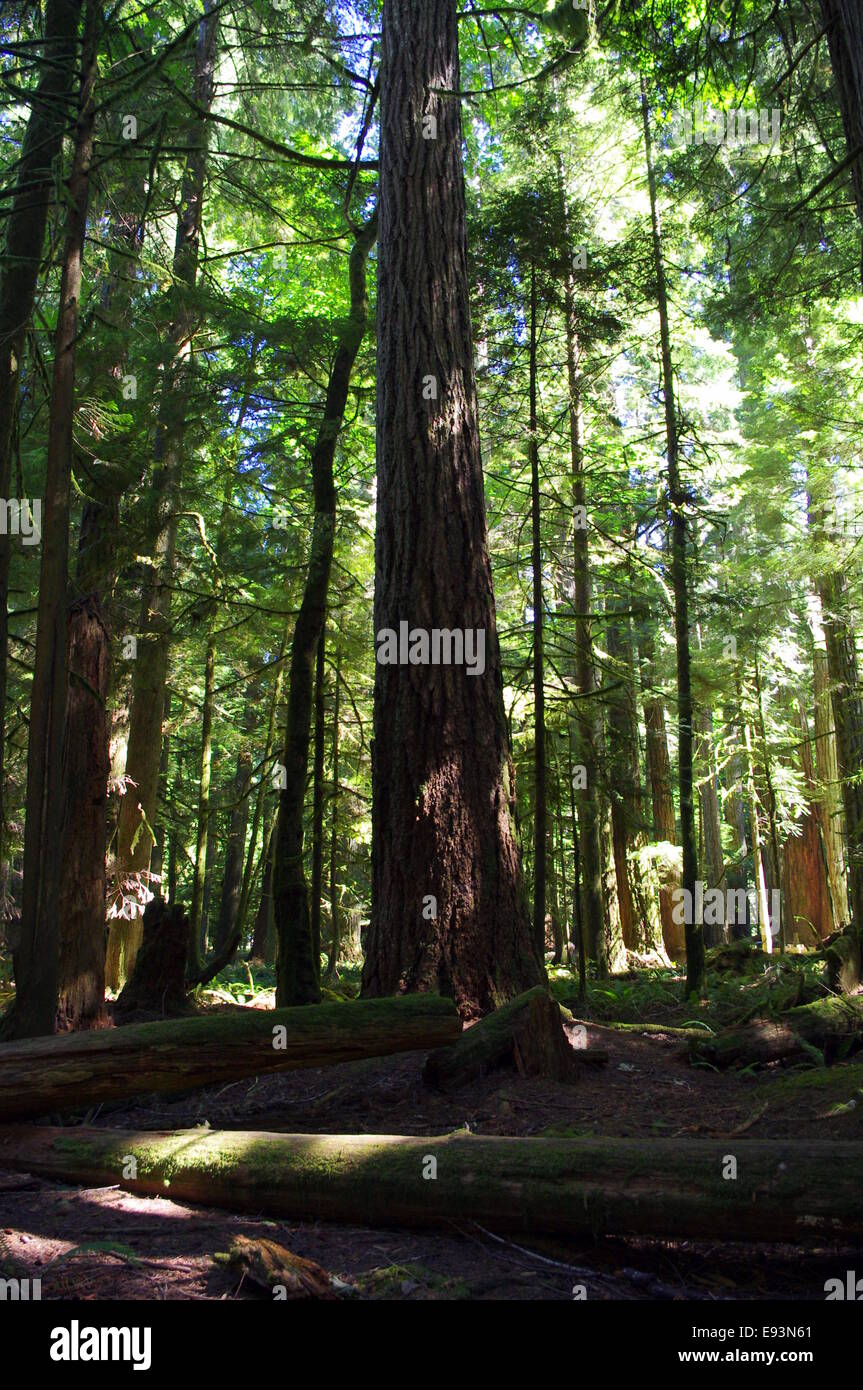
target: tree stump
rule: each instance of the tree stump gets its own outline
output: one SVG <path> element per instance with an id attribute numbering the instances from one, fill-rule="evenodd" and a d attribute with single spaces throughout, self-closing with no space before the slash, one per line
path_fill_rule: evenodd
<path id="1" fill-rule="evenodd" d="M 827 964 L 827 984 L 832 993 L 851 994 L 858 988 L 863 978 L 863 949 L 861 949 L 861 934 L 857 925 L 849 925 L 839 932 L 835 933 L 825 940 L 823 954 Z"/>
<path id="2" fill-rule="evenodd" d="M 170 1017 L 185 1013 L 188 1009 L 185 973 L 189 933 L 189 920 L 181 904 L 169 905 L 156 895 L 146 907 L 143 917 L 143 936 L 131 977 L 124 987 L 115 1005 L 114 1013 L 117 1022 L 127 1022 L 145 1015 L 149 1017 Z"/>
<path id="3" fill-rule="evenodd" d="M 568 1083 L 575 1081 L 578 1074 L 578 1057 L 565 1035 L 559 1006 L 541 986 L 521 995 L 464 1031 L 454 1045 L 430 1053 L 422 1075 L 425 1083 L 435 1089 L 454 1090 L 496 1069 L 512 1067 L 522 1076 L 539 1076 Z"/>

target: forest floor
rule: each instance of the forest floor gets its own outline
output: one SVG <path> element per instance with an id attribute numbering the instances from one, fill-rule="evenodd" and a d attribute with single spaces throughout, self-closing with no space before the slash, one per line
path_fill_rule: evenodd
<path id="1" fill-rule="evenodd" d="M 863 1257 L 861 1249 L 652 1240 L 512 1241 L 475 1225 L 455 1224 L 451 1233 L 417 1233 L 277 1220 L 200 1208 L 108 1188 L 82 1189 L 0 1172 L 0 1253 L 25 1277 L 42 1277 L 42 1298 L 221 1299 L 270 1297 L 214 1260 L 239 1235 L 266 1237 L 323 1266 L 365 1297 L 406 1299 L 572 1299 L 573 1284 L 585 1284 L 589 1298 L 823 1298 L 824 1282 Z M 596 1012 L 642 1024 L 664 1012 L 666 1026 L 695 1022 L 676 973 L 654 971 L 616 980 L 609 989 L 591 991 L 584 1013 L 589 1045 L 608 1051 L 606 1066 L 580 1068 L 577 1084 L 563 1085 L 497 1071 L 447 1097 L 422 1085 L 423 1052 L 240 1081 L 169 1098 L 154 1096 L 98 1109 L 86 1122 L 102 1127 L 146 1129 L 223 1128 L 294 1132 L 440 1134 L 467 1127 L 476 1134 L 534 1136 L 677 1137 L 725 1137 L 742 1146 L 751 1138 L 863 1139 L 863 1061 L 728 1074 L 689 1065 L 681 1038 L 664 1033 L 617 1032 L 595 1017 Z M 702 1014 L 715 1025 L 748 990 L 759 1000 L 764 982 L 742 979 L 719 984 Z M 556 995 L 572 1000 L 573 977 L 559 970 L 552 981 Z M 226 994 L 202 1002 L 203 1007 L 237 1007 Z M 270 1001 L 262 989 L 248 1002 L 259 1007 Z"/>

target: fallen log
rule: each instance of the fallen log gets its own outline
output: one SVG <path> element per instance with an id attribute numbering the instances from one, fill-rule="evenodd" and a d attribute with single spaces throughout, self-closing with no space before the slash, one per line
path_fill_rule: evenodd
<path id="1" fill-rule="evenodd" d="M 34 1039 L 0 1045 L 0 1120 L 44 1116 L 109 1100 L 124 1099 L 153 1092 L 170 1093 L 267 1073 L 319 1066 L 411 1050 L 435 1048 L 456 1038 L 462 1026 L 452 1001 L 429 994 L 290 1008 L 276 1011 L 247 1010 L 186 1019 L 137 1024 L 123 1028 Z"/>
<path id="2" fill-rule="evenodd" d="M 445 1136 L 331 1135 L 198 1130 L 165 1133 L 14 1126 L 0 1129 L 0 1168 L 90 1187 L 103 1184 L 210 1206 L 311 1221 L 325 1220 L 378 1227 L 447 1228 L 474 1222 L 500 1231 L 577 1236 L 616 1235 L 807 1242 L 863 1237 L 863 1145 L 846 1141 L 733 1141 L 736 1177 L 729 1177 L 729 1140 L 480 1137 L 462 1132 Z"/>
<path id="3" fill-rule="evenodd" d="M 567 1011 L 568 1021 L 592 1030 L 651 1035 L 662 1035 L 676 1038 L 703 1039 L 712 1036 L 704 1027 L 673 1026 L 655 1022 L 640 1023 L 636 1022 L 623 1022 L 607 1020 L 600 1022 L 579 1017 L 572 1011 L 579 1006 L 579 1000 L 570 998 L 561 1002 Z"/>
<path id="4" fill-rule="evenodd" d="M 510 1001 L 465 1030 L 453 1045 L 432 1053 L 427 1059 L 423 1073 L 423 1081 L 433 1089 L 453 1091 L 497 1068 L 512 1067 L 522 1075 L 538 1076 L 571 1083 L 578 1075 L 577 1055 L 564 1033 L 559 1006 L 542 987 L 535 987 Z"/>
<path id="5" fill-rule="evenodd" d="M 848 1055 L 863 1045 L 863 998 L 826 997 L 811 1003 L 790 1009 L 776 1018 L 757 1019 L 743 1026 L 727 1029 L 712 1038 L 692 1043 L 688 1051 L 693 1062 L 705 1062 L 720 1069 L 737 1068 L 808 1056 L 829 1062 Z"/>

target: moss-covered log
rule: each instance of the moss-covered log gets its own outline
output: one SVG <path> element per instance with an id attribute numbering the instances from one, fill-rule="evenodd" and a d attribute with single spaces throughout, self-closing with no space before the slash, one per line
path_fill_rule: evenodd
<path id="1" fill-rule="evenodd" d="M 828 1062 L 857 1050 L 863 1043 L 863 999 L 829 997 L 789 1010 L 776 1018 L 758 1019 L 741 1027 L 730 1028 L 710 1039 L 692 1043 L 689 1054 L 693 1061 L 706 1062 L 721 1069 L 770 1063 L 776 1061 L 820 1054 Z"/>
<path id="2" fill-rule="evenodd" d="M 577 1055 L 564 1034 L 559 1006 L 541 986 L 520 995 L 464 1031 L 459 1039 L 451 1046 L 432 1053 L 427 1060 L 423 1074 L 424 1082 L 437 1089 L 454 1090 L 497 1068 L 513 1067 L 522 1075 L 544 1076 L 558 1081 L 574 1081 L 577 1076 Z"/>
<path id="3" fill-rule="evenodd" d="M 453 1002 L 429 994 L 406 997 L 292 1008 L 269 1012 L 253 1010 L 180 1020 L 138 1024 L 118 1029 L 53 1037 L 0 1045 L 0 1121 L 46 1115 L 103 1101 L 156 1092 L 174 1092 L 271 1072 L 318 1066 L 410 1050 L 435 1048 L 456 1038 L 461 1026 Z"/>
<path id="4" fill-rule="evenodd" d="M 727 1140 L 551 1139 L 476 1136 L 306 1135 L 232 1131 L 140 1132 L 19 1126 L 0 1129 L 0 1166 L 72 1183 L 118 1185 L 131 1191 L 293 1219 L 340 1221 L 380 1227 L 434 1228 L 472 1222 L 525 1235 L 651 1235 L 663 1237 L 809 1241 L 863 1236 L 863 1146 L 852 1142 L 734 1141 Z M 729 1157 L 736 1159 L 736 1177 L 730 1178 Z"/>

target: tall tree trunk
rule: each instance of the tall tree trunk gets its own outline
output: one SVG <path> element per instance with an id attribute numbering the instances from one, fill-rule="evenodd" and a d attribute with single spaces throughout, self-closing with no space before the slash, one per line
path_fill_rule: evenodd
<path id="1" fill-rule="evenodd" d="M 699 710 L 696 719 L 698 735 L 696 742 L 695 756 L 701 765 L 702 773 L 699 786 L 699 795 L 704 836 L 704 869 L 706 885 L 711 888 L 721 888 L 724 874 L 718 784 L 715 767 L 715 760 L 712 713 L 709 707 L 703 705 Z M 705 927 L 705 942 L 710 945 L 716 945 L 725 937 L 722 923 L 709 928 Z"/>
<path id="2" fill-rule="evenodd" d="M 688 596 L 686 499 L 679 471 L 679 433 L 675 402 L 665 270 L 645 82 L 641 80 L 641 101 L 651 213 L 653 253 L 660 328 L 662 376 L 666 432 L 666 454 L 671 537 L 671 579 L 674 598 L 674 620 L 677 667 L 679 797 L 683 860 L 682 887 L 694 903 L 698 868 L 693 795 L 693 708 L 690 669 L 689 594 Z M 706 982 L 703 931 L 701 922 L 685 923 L 687 962 L 687 994 L 702 993 Z"/>
<path id="3" fill-rule="evenodd" d="M 628 638 L 628 619 L 625 601 L 615 600 L 607 604 L 606 647 L 612 666 L 612 688 L 608 697 L 609 744 L 609 783 L 611 810 L 612 842 L 623 943 L 629 950 L 635 947 L 635 928 L 632 895 L 630 890 L 628 857 L 633 829 L 637 791 L 637 766 L 633 768 L 632 731 L 628 706 L 631 648 Z M 625 626 L 626 638 L 621 634 Z"/>
<path id="4" fill-rule="evenodd" d="M 459 91 L 456 0 L 385 0 L 383 17 L 378 324 L 377 528 L 374 633 L 399 632 L 401 623 L 458 632 L 484 645 L 484 667 L 376 664 L 373 761 L 372 910 L 362 982 L 366 995 L 437 989 L 454 997 L 463 1017 L 479 1014 L 544 979 L 525 905 L 513 821 L 515 797 L 506 722 L 488 545 L 470 323 L 460 102 L 436 93 Z M 436 139 L 423 139 L 423 116 L 435 114 Z"/>
<path id="5" fill-rule="evenodd" d="M 858 933 L 863 933 L 863 785 L 859 772 L 863 764 L 863 703 L 861 699 L 854 629 L 846 574 L 835 571 L 820 579 L 819 585 L 823 614 L 823 622 L 836 731 L 836 742 L 846 829 L 850 908 L 854 926 Z"/>
<path id="6" fill-rule="evenodd" d="M 330 842 L 329 887 L 331 925 L 331 935 L 325 979 L 330 980 L 337 966 L 340 946 L 340 919 L 337 876 L 338 862 L 338 840 L 339 768 L 340 747 L 339 730 L 341 673 L 341 643 L 336 649 L 335 681 L 332 744 L 332 762 L 333 776 L 330 815 Z"/>
<path id="7" fill-rule="evenodd" d="M 835 929 L 848 924 L 850 914 L 847 889 L 842 799 L 836 740 L 835 725 L 826 651 L 816 646 L 813 650 L 813 670 L 815 749 L 818 803 L 817 808 L 823 838 Z"/>
<path id="8" fill-rule="evenodd" d="M 321 903 L 323 888 L 323 849 L 325 725 L 324 692 L 325 648 L 325 629 L 321 630 L 316 658 L 314 696 L 314 746 L 313 771 L 312 848 L 311 902 L 311 924 L 313 952 L 319 967 L 321 946 Z"/>
<path id="9" fill-rule="evenodd" d="M 93 142 L 94 90 L 97 72 L 97 27 L 99 11 L 94 0 L 87 5 L 81 64 L 81 80 L 72 171 L 68 186 L 68 205 L 51 391 L 35 658 L 31 697 L 28 749 L 22 921 L 20 942 L 15 955 L 16 1000 L 8 1019 L 8 1037 L 23 1038 L 55 1031 L 59 975 L 59 920 L 64 811 L 63 742 L 68 694 L 68 561 L 75 382 L 75 360 Z"/>
<path id="10" fill-rule="evenodd" d="M 201 752 L 199 770 L 195 861 L 194 862 L 191 907 L 189 915 L 190 929 L 187 979 L 191 980 L 200 974 L 203 959 L 201 937 L 204 892 L 206 879 L 210 825 L 210 798 L 212 759 L 212 733 L 215 673 L 215 640 L 212 631 L 208 638 L 205 660 L 205 677 L 201 726 Z"/>
<path id="11" fill-rule="evenodd" d="M 320 1001 L 320 957 L 315 948 L 303 859 L 304 812 L 313 699 L 313 666 L 324 628 L 335 531 L 336 496 L 333 469 L 335 451 L 344 416 L 353 366 L 366 330 L 368 303 L 366 281 L 367 259 L 377 235 L 376 213 L 355 235 L 349 261 L 350 312 L 341 330 L 329 380 L 323 414 L 311 460 L 314 501 L 314 520 L 304 591 L 291 643 L 286 730 L 283 758 L 286 785 L 281 792 L 273 875 L 273 896 L 276 930 L 278 935 L 277 1002 L 280 1007 Z"/>
<path id="12" fill-rule="evenodd" d="M 69 681 L 65 719 L 64 754 L 64 818 L 59 908 L 58 1030 L 97 1028 L 106 1022 L 105 1006 L 107 786 L 110 760 L 108 699 L 111 679 L 110 631 L 100 603 L 106 568 L 113 566 L 113 554 L 98 543 L 104 536 L 104 506 L 89 501 L 84 504 L 80 531 L 76 584 L 80 595 L 69 609 Z"/>
<path id="13" fill-rule="evenodd" d="M 536 271 L 532 263 L 530 275 L 529 338 L 529 421 L 528 444 L 531 481 L 531 533 L 533 654 L 534 742 L 533 928 L 536 946 L 540 959 L 544 959 L 545 941 L 547 859 L 547 791 L 544 674 L 544 614 L 537 408 L 537 316 Z"/>
<path id="14" fill-rule="evenodd" d="M 547 817 L 547 850 L 546 854 L 547 874 L 547 899 L 553 949 L 552 964 L 556 966 L 562 964 L 564 941 L 558 890 L 558 877 L 556 859 L 555 826 L 556 817 L 553 807 Z M 546 766 L 549 762 L 549 731 L 546 729 Z"/>
<path id="15" fill-rule="evenodd" d="M 238 752 L 231 800 L 230 817 L 219 911 L 213 943 L 217 954 L 223 951 L 234 938 L 237 927 L 242 887 L 246 834 L 248 826 L 252 767 L 251 739 L 254 729 L 259 687 L 253 683 L 247 691 L 243 724 L 244 744 Z"/>
<path id="16" fill-rule="evenodd" d="M 170 737 L 166 726 L 170 716 L 171 691 L 166 689 L 166 702 L 163 717 L 163 730 L 160 759 L 157 802 L 157 806 L 163 809 L 155 825 L 155 836 L 151 859 L 151 872 L 155 878 L 161 879 L 163 870 L 166 833 L 166 820 L 165 809 L 168 793 L 168 778 L 170 763 Z"/>
<path id="17" fill-rule="evenodd" d="M 215 692 L 216 623 L 223 588 L 225 548 L 230 523 L 236 464 L 234 460 L 226 471 L 215 550 L 211 555 L 213 599 L 210 606 L 205 664 L 205 683 L 203 707 L 195 865 L 190 920 L 190 947 L 187 980 L 203 982 L 206 935 L 201 933 L 201 924 L 206 914 L 204 902 L 209 900 L 211 881 L 207 866 L 212 860 L 214 826 L 211 821 L 212 732 Z M 233 865 L 237 894 L 239 894 L 245 833 L 247 804 L 244 793 L 240 789 L 239 804 L 232 809 L 227 869 Z M 234 449 L 239 450 L 243 425 L 250 403 L 259 341 L 255 335 L 248 359 L 243 394 L 233 432 Z M 214 938 L 215 960 L 209 964 L 222 969 L 231 953 L 230 944 L 237 903 L 230 907 L 230 887 L 226 910 L 231 917 L 227 935 L 223 935 L 223 895 Z M 237 851 L 235 821 L 237 814 L 242 818 L 240 843 Z M 249 720 L 250 706 L 247 698 L 244 722 Z M 238 767 L 238 779 L 242 769 Z"/>
<path id="18" fill-rule="evenodd" d="M 767 890 L 762 853 L 762 842 L 755 775 L 755 769 L 750 725 L 746 721 L 743 728 L 747 762 L 747 782 L 752 838 L 753 870 L 756 888 L 758 911 L 758 923 L 764 951 L 771 953 L 773 948 L 773 937 L 768 905 Z"/>
<path id="19" fill-rule="evenodd" d="M 660 844 L 676 845 L 677 839 L 664 701 L 656 689 L 654 640 L 651 632 L 643 630 L 638 644 L 642 667 L 642 694 L 646 736 L 645 753 L 651 800 L 653 839 Z M 663 881 L 659 895 L 663 942 L 668 955 L 674 959 L 681 957 L 685 949 L 685 938 L 681 928 L 674 920 L 673 893 L 679 875 L 667 863 L 663 870 Z"/>
<path id="20" fill-rule="evenodd" d="M 863 13 L 858 0 L 820 0 L 820 4 L 843 123 L 848 155 L 859 151 L 851 166 L 852 185 L 858 217 L 863 225 L 863 153 L 859 153 L 863 147 Z M 863 285 L 863 254 L 861 254 L 860 276 Z"/>
<path id="21" fill-rule="evenodd" d="M 618 973 L 626 970 L 626 956 L 623 936 L 614 847 L 611 806 L 608 801 L 603 807 L 601 827 L 602 865 L 602 884 L 605 930 L 605 949 L 609 973 Z"/>
<path id="22" fill-rule="evenodd" d="M 262 822 L 270 775 L 270 762 L 275 742 L 277 713 L 280 705 L 284 676 L 284 657 L 287 645 L 287 631 L 280 646 L 271 696 L 264 756 L 247 851 L 238 911 L 236 929 L 241 935 L 245 927 L 255 874 L 259 830 Z M 266 846 L 262 857 L 266 860 Z"/>
<path id="23" fill-rule="evenodd" d="M 579 829 L 576 813 L 574 785 L 574 764 L 572 734 L 572 723 L 569 732 L 570 810 L 571 827 L 573 843 L 573 858 L 572 927 L 571 938 L 577 949 L 579 976 L 579 1001 L 583 1004 L 586 998 L 586 947 L 583 914 L 583 898 L 579 886 L 581 870 L 581 853 Z"/>
<path id="24" fill-rule="evenodd" d="M 105 1020 L 104 994 L 106 979 L 106 846 L 109 836 L 106 789 L 110 765 L 111 718 L 108 706 L 112 693 L 111 628 L 106 612 L 106 600 L 116 579 L 121 496 L 129 478 L 126 469 L 93 458 L 84 471 L 85 498 L 80 518 L 75 586 L 76 594 L 69 611 L 69 683 L 64 736 L 64 821 L 60 897 L 60 953 L 58 1029 L 82 1030 L 101 1026 Z M 100 294 L 100 312 L 111 317 L 108 358 L 96 353 L 91 374 L 106 370 L 118 381 L 122 376 L 129 343 L 123 328 L 123 346 L 118 345 L 121 324 L 126 325 L 144 229 L 143 217 L 117 210 L 112 229 L 115 246 L 110 273 Z M 160 779 L 167 778 L 168 738 L 163 739 Z M 161 873 L 161 848 L 159 861 L 153 872 Z"/>
<path id="25" fill-rule="evenodd" d="M 631 584 L 625 596 L 610 607 L 607 634 L 608 655 L 616 664 L 617 689 L 610 693 L 609 720 L 612 766 L 610 781 L 615 860 L 624 944 L 629 948 L 665 957 L 660 904 L 660 871 L 655 857 L 647 851 L 648 839 L 643 807 L 638 728 L 635 657 L 629 612 L 631 601 Z M 628 925 L 624 916 L 625 908 L 629 914 Z"/>
<path id="26" fill-rule="evenodd" d="M 802 735 L 800 754 L 806 791 L 811 803 L 799 822 L 800 833 L 788 835 L 783 847 L 782 884 L 787 936 L 808 946 L 817 944 L 833 931 L 835 926 L 824 841 L 816 800 L 818 792 L 814 771 L 808 716 L 801 699 L 797 711 Z"/>
<path id="27" fill-rule="evenodd" d="M 568 273 L 565 285 L 565 314 L 573 518 L 573 593 L 575 616 L 575 644 L 577 751 L 579 763 L 573 773 L 573 791 L 577 790 L 579 859 L 583 869 L 580 886 L 576 873 L 573 892 L 576 901 L 580 946 L 595 963 L 600 979 L 608 973 L 605 935 L 599 795 L 599 761 L 602 733 L 591 624 L 592 578 L 590 571 L 579 350 L 572 276 Z"/>
<path id="28" fill-rule="evenodd" d="M 777 800 L 772 777 L 769 747 L 763 707 L 763 694 L 757 650 L 754 659 L 754 674 L 757 702 L 758 730 L 760 738 L 763 771 L 767 802 L 767 811 L 771 868 L 771 889 L 779 888 L 781 869 L 777 822 Z M 786 946 L 785 919 L 780 910 L 780 920 L 772 923 L 774 935 L 778 933 L 780 945 L 780 953 L 784 953 Z"/>
<path id="29" fill-rule="evenodd" d="M 189 394 L 192 382 L 192 341 L 197 325 L 189 299 L 197 278 L 208 137 L 207 115 L 212 104 L 218 41 L 218 12 L 212 0 L 205 0 L 205 11 L 199 27 L 194 74 L 194 98 L 198 113 L 187 134 L 188 153 L 184 173 L 172 269 L 176 308 L 169 336 L 164 385 L 158 413 L 153 484 L 155 516 L 153 558 L 144 586 L 138 656 L 134 663 L 126 771 L 133 784 L 122 799 L 117 830 L 117 871 L 122 875 L 148 870 L 156 808 L 163 715 L 171 639 L 171 609 L 178 517 L 181 505 L 182 466 Z M 114 924 L 111 931 L 128 934 L 132 924 Z M 133 925 L 140 938 L 139 921 Z"/>
<path id="30" fill-rule="evenodd" d="M 27 331 L 32 315 L 48 217 L 55 186 L 54 166 L 61 152 L 68 113 L 67 109 L 75 63 L 82 0 L 46 0 L 40 78 L 30 101 L 30 113 L 17 167 L 16 186 L 7 217 L 0 278 L 0 498 L 8 500 L 11 484 L 11 451 L 20 373 Z M 0 866 L 5 862 L 5 820 L 3 796 L 5 784 L 5 744 L 8 641 L 8 593 L 11 538 L 7 529 L 0 537 L 0 761 Z"/>
<path id="31" fill-rule="evenodd" d="M 276 811 L 267 830 L 262 853 L 263 867 L 261 882 L 261 894 L 253 930 L 253 936 L 250 954 L 252 959 L 260 959 L 270 963 L 272 959 L 270 945 L 273 934 L 273 904 L 272 887 L 275 846 L 275 836 L 278 811 Z"/>

